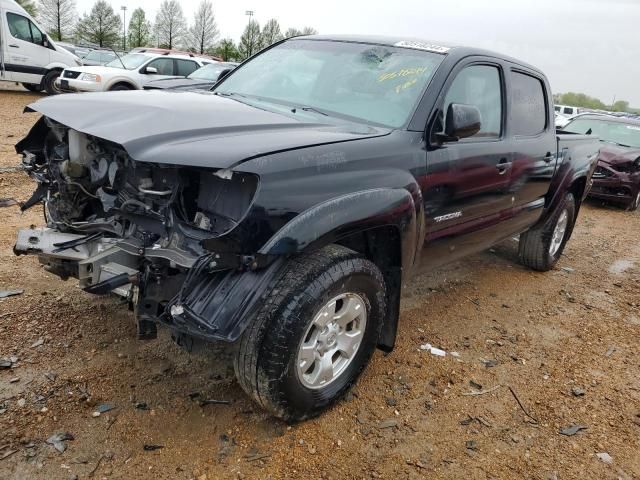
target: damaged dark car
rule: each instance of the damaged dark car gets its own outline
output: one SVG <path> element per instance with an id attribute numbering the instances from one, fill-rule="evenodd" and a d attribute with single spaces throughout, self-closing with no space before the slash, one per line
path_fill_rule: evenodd
<path id="1" fill-rule="evenodd" d="M 432 269 L 519 234 L 520 261 L 538 271 L 550 270 L 561 256 L 589 187 L 600 144 L 593 135 L 556 135 L 548 81 L 540 71 L 521 62 L 481 50 L 404 39 L 312 36 L 286 40 L 266 49 L 234 70 L 211 91 L 165 93 L 160 91 L 96 93 L 45 98 L 27 107 L 43 115 L 17 147 L 26 171 L 38 184 L 23 210 L 43 203 L 46 226 L 19 231 L 14 253 L 37 255 L 47 270 L 63 278 L 77 278 L 85 291 L 95 294 L 115 293 L 130 301 L 141 340 L 155 338 L 158 326 L 169 328 L 175 341 L 188 348 L 196 342 L 229 342 L 235 346 L 235 370 L 240 385 L 265 409 L 286 420 L 300 420 L 320 414 L 350 389 L 376 349 L 393 350 L 403 281 L 424 269 Z"/>
<path id="2" fill-rule="evenodd" d="M 563 128 L 564 131 L 584 134 L 587 133 L 597 135 L 602 143 L 598 165 L 593 177 L 593 186 L 590 193 L 591 197 L 611 202 L 625 207 L 629 210 L 634 211 L 640 207 L 640 123 L 638 119 L 595 114 L 597 115 L 582 115 L 574 119 Z"/>

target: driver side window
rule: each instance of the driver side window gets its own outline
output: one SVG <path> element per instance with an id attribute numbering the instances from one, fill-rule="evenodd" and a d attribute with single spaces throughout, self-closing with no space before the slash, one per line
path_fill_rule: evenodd
<path id="1" fill-rule="evenodd" d="M 173 58 L 157 58 L 148 63 L 147 67 L 157 68 L 157 75 L 174 75 L 173 70 Z"/>
<path id="2" fill-rule="evenodd" d="M 502 89 L 499 70 L 496 66 L 482 65 L 473 65 L 465 68 L 457 74 L 446 95 L 443 107 L 443 112 L 445 119 L 448 108 L 452 103 L 470 105 L 477 107 L 481 116 L 481 130 L 470 138 L 499 138 L 501 134 L 502 116 L 503 109 L 502 100 Z"/>
<path id="3" fill-rule="evenodd" d="M 7 12 L 7 18 L 10 34 L 16 39 L 40 45 L 44 45 L 45 35 L 26 17 L 16 14 Z"/>

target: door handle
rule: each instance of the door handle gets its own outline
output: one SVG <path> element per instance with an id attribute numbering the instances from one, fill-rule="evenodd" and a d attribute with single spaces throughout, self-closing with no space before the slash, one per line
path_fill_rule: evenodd
<path id="1" fill-rule="evenodd" d="M 499 174 L 501 175 L 505 174 L 508 169 L 512 167 L 512 162 L 508 162 L 506 158 L 502 158 L 496 165 Z"/>
<path id="2" fill-rule="evenodd" d="M 9 44 L 9 47 L 16 48 L 20 48 L 19 45 L 13 44 Z"/>
<path id="3" fill-rule="evenodd" d="M 551 161 L 555 159 L 555 155 L 550 152 L 546 152 L 548 153 L 543 157 L 543 159 L 546 163 L 550 163 Z"/>

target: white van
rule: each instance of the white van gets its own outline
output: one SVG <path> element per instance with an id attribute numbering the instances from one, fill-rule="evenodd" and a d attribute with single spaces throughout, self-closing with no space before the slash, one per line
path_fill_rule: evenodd
<path id="1" fill-rule="evenodd" d="M 555 112 L 563 115 L 567 117 L 572 117 L 582 112 L 582 109 L 581 109 L 577 107 L 564 105 L 555 105 L 554 108 Z"/>
<path id="2" fill-rule="evenodd" d="M 29 91 L 38 91 L 45 90 L 51 95 L 59 92 L 55 82 L 64 68 L 72 66 L 82 66 L 81 62 L 76 56 L 54 43 L 27 12 L 13 0 L 0 0 L 0 81 L 21 82 Z"/>

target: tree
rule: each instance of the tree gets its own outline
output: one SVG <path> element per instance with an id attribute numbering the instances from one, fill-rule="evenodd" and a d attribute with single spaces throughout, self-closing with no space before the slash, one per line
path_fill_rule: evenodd
<path id="1" fill-rule="evenodd" d="M 270 19 L 264 26 L 261 33 L 261 43 L 262 47 L 266 47 L 271 45 L 283 39 L 284 38 L 281 32 L 280 25 L 276 19 Z"/>
<path id="2" fill-rule="evenodd" d="M 299 30 L 295 28 L 288 28 L 284 35 L 285 38 L 290 38 L 305 35 L 316 35 L 318 32 L 314 28 L 310 27 L 305 27 L 301 30 Z"/>
<path id="3" fill-rule="evenodd" d="M 302 31 L 299 30 L 294 28 L 288 28 L 284 35 L 285 38 L 290 38 L 299 36 L 303 35 Z"/>
<path id="4" fill-rule="evenodd" d="M 219 42 L 218 46 L 214 50 L 214 54 L 219 57 L 223 59 L 223 61 L 230 61 L 237 60 L 240 56 L 238 49 L 232 39 L 224 39 Z"/>
<path id="5" fill-rule="evenodd" d="M 38 10 L 38 19 L 54 40 L 61 41 L 71 35 L 74 26 L 77 20 L 76 6 L 74 0 L 40 0 L 40 4 Z"/>
<path id="6" fill-rule="evenodd" d="M 202 0 L 197 9 L 194 16 L 194 23 L 190 30 L 190 47 L 198 53 L 202 54 L 213 46 L 218 36 L 219 32 L 216 23 L 211 0 Z"/>
<path id="7" fill-rule="evenodd" d="M 33 17 L 35 17 L 37 13 L 37 11 L 35 3 L 31 0 L 17 0 L 17 3 Z"/>
<path id="8" fill-rule="evenodd" d="M 77 33 L 80 38 L 88 42 L 99 45 L 100 47 L 117 45 L 120 41 L 121 21 L 119 16 L 115 14 L 113 8 L 104 0 L 97 0 L 88 15 L 85 13 L 78 23 L 77 29 Z"/>
<path id="9" fill-rule="evenodd" d="M 163 1 L 157 14 L 155 27 L 157 36 L 160 44 L 171 49 L 182 43 L 187 27 L 187 23 L 181 6 L 178 0 L 163 0 Z"/>
<path id="10" fill-rule="evenodd" d="M 242 59 L 246 59 L 250 57 L 261 49 L 261 33 L 259 23 L 254 20 L 250 20 L 241 37 L 238 49 Z"/>
<path id="11" fill-rule="evenodd" d="M 624 100 L 618 100 L 612 105 L 611 110 L 617 112 L 625 112 L 629 111 L 629 102 Z"/>
<path id="12" fill-rule="evenodd" d="M 152 29 L 151 23 L 146 18 L 145 12 L 142 8 L 138 8 L 133 11 L 128 28 L 128 36 L 129 46 L 132 48 L 147 46 L 150 42 Z"/>

